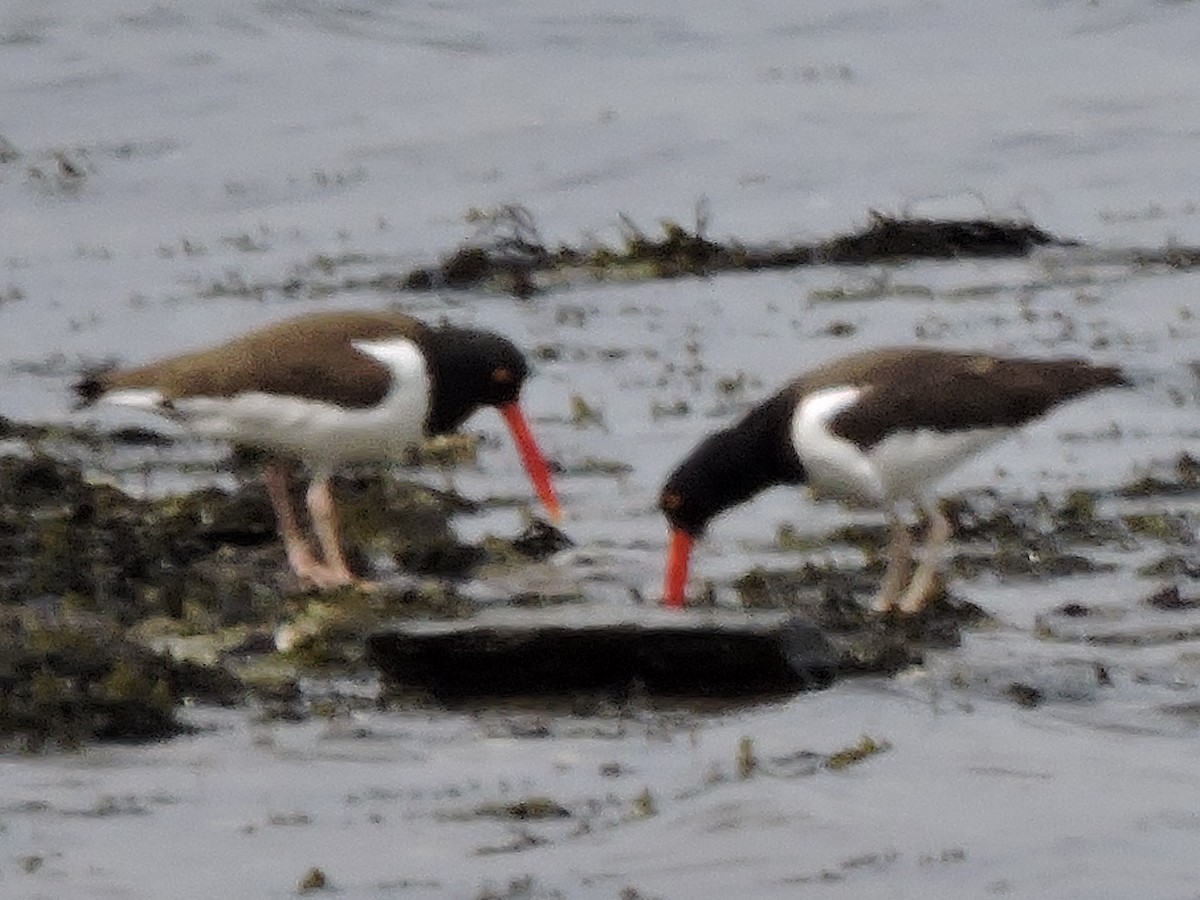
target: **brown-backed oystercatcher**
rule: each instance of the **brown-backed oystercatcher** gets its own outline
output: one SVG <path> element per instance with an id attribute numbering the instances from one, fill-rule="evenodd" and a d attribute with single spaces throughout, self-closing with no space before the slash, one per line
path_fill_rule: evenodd
<path id="1" fill-rule="evenodd" d="M 559 508 L 547 466 L 518 403 L 528 371 L 524 357 L 508 339 L 486 331 L 447 326 L 433 327 L 399 313 L 360 311 L 309 314 L 271 325 L 216 347 L 136 367 L 93 374 L 74 385 L 84 405 L 100 400 L 156 412 L 203 436 L 253 447 L 302 461 L 312 474 L 306 497 L 312 526 L 322 554 L 318 557 L 302 530 L 289 498 L 285 469 L 276 458 L 265 465 L 265 480 L 290 565 L 298 576 L 322 588 L 356 582 L 344 556 L 330 477 L 344 463 L 392 458 L 425 436 L 451 432 L 483 405 L 497 408 L 510 429 L 530 479 L 551 517 L 557 521 Z"/>

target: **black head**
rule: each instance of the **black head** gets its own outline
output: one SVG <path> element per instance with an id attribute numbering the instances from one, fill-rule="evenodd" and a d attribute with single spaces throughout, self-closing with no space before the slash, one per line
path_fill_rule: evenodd
<path id="1" fill-rule="evenodd" d="M 528 373 L 528 367 L 520 351 L 506 338 L 490 332 L 445 326 L 432 329 L 426 334 L 425 347 L 432 387 L 431 401 L 426 425 L 429 434 L 439 434 L 453 431 L 481 406 L 500 406 L 517 400 Z"/>
<path id="2" fill-rule="evenodd" d="M 791 416 L 796 402 L 791 390 L 786 390 L 751 410 L 738 424 L 709 436 L 675 469 L 662 489 L 659 505 L 671 526 L 693 536 L 701 535 L 711 519 L 720 513 L 744 502 L 763 490 L 775 485 L 804 483 L 806 475 L 793 447 L 790 434 Z"/>

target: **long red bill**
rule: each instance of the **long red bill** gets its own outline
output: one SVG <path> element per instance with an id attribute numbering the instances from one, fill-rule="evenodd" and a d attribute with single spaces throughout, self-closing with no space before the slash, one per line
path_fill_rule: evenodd
<path id="1" fill-rule="evenodd" d="M 514 401 L 498 407 L 509 428 L 522 460 L 523 465 L 541 500 L 552 522 L 556 524 L 561 520 L 561 509 L 550 478 L 549 467 L 536 442 L 518 403 Z"/>
<path id="2" fill-rule="evenodd" d="M 690 558 L 694 538 L 686 532 L 673 528 L 670 535 L 663 599 L 664 606 L 677 609 L 683 608 L 686 602 L 685 593 L 687 584 Z"/>

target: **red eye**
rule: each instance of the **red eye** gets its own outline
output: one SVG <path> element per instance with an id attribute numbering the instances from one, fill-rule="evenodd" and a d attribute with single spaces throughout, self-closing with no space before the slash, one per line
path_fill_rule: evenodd
<path id="1" fill-rule="evenodd" d="M 499 384 L 511 384 L 515 380 L 512 371 L 505 367 L 499 367 L 494 370 L 492 374 L 492 380 Z"/>
<path id="2" fill-rule="evenodd" d="M 675 511 L 682 505 L 683 499 L 678 493 L 663 493 L 660 503 L 661 508 L 666 511 Z"/>

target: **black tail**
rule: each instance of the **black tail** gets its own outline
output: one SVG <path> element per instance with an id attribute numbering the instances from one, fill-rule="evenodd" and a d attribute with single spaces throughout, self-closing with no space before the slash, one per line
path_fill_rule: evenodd
<path id="1" fill-rule="evenodd" d="M 71 386 L 76 399 L 73 409 L 81 409 L 93 404 L 104 394 L 107 389 L 105 376 L 113 367 L 109 365 L 86 370 L 81 373 L 82 377 Z"/>

